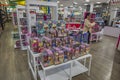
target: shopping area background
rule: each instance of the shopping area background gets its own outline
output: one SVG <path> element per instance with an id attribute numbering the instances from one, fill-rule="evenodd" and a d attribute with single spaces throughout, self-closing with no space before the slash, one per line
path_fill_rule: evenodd
<path id="1" fill-rule="evenodd" d="M 10 78 L 15 80 L 20 79 L 40 80 L 38 79 L 44 80 L 48 79 L 53 80 L 66 80 L 70 79 L 77 80 L 81 79 L 90 80 L 88 79 L 96 80 L 94 79 L 102 80 L 100 79 L 107 80 L 108 77 L 112 80 L 119 80 L 119 76 L 116 75 L 119 74 L 119 61 L 120 39 L 120 1 L 108 0 L 87 0 L 83 1 L 79 0 L 40 0 L 14 0 L 16 1 L 8 0 L 10 1 L 4 0 L 6 1 L 1 1 L 0 6 L 0 49 L 1 55 L 0 59 L 2 64 L 1 69 L 7 68 L 10 72 L 7 71 L 4 73 L 8 74 L 12 72 L 11 67 L 15 75 L 7 75 L 7 78 L 0 72 L 0 79 L 6 80 Z M 19 67 L 18 63 L 22 58 L 22 63 L 20 63 L 22 67 Z M 100 69 L 102 71 L 96 71 L 96 69 Z M 101 74 L 96 76 L 96 73 Z M 6 49 L 5 45 L 8 45 Z M 80 75 L 84 73 L 88 74 Z M 8 62 L 5 60 L 8 59 Z M 106 77 L 106 75 L 110 75 Z M 94 61 L 99 61 L 97 62 Z M 102 73 L 103 70 L 103 75 Z"/>

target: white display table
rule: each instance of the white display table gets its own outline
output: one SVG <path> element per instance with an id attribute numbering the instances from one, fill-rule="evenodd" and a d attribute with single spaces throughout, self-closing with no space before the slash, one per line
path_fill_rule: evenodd
<path id="1" fill-rule="evenodd" d="M 108 36 L 117 37 L 119 36 L 120 32 L 120 28 L 111 27 L 105 26 L 104 31 L 104 33 L 103 34 Z"/>
<path id="2" fill-rule="evenodd" d="M 80 57 L 76 59 L 72 60 L 69 61 L 61 64 L 49 66 L 48 67 L 44 67 L 42 63 L 40 61 L 40 64 L 38 64 L 38 56 L 39 58 L 40 54 L 34 54 L 31 50 L 29 46 L 27 51 L 28 55 L 28 61 L 29 67 L 33 75 L 34 79 L 35 80 L 37 80 L 37 71 L 38 73 L 38 74 L 41 80 L 68 80 L 68 79 L 72 80 L 72 76 L 73 77 L 85 72 L 88 72 L 88 75 L 90 75 L 91 64 L 92 56 L 91 54 L 87 54 Z M 89 58 L 89 66 L 86 66 L 86 59 Z M 38 66 L 41 65 L 42 69 L 43 70 L 38 70 Z M 85 62 L 82 64 L 78 61 L 82 60 Z"/>

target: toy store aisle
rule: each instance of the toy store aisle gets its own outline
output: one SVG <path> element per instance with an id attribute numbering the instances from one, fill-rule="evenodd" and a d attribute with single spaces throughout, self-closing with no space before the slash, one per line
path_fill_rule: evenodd
<path id="1" fill-rule="evenodd" d="M 34 79 L 30 76 L 32 76 L 29 71 L 29 69 L 27 64 L 27 60 L 26 51 L 22 51 L 18 49 L 19 50 L 14 49 L 14 46 L 12 36 L 11 34 L 12 28 L 13 27 L 11 23 L 7 23 L 6 26 L 5 30 L 2 34 L 0 38 L 0 80 L 32 80 Z"/>
<path id="2" fill-rule="evenodd" d="M 115 44 L 117 39 L 115 38 L 104 36 L 103 40 L 99 42 L 95 43 L 92 44 L 91 52 L 93 56 L 91 72 L 91 74 L 92 75 L 88 76 L 85 74 L 80 75 L 73 78 L 73 80 L 119 80 L 120 78 L 120 52 L 115 50 Z M 14 45 L 13 42 L 11 32 L 13 27 L 11 23 L 9 23 L 6 25 L 6 29 L 2 34 L 0 38 L 0 80 L 34 80 L 30 71 L 28 67 L 27 60 L 27 56 L 26 51 L 22 51 L 18 49 L 14 49 L 13 46 Z"/>

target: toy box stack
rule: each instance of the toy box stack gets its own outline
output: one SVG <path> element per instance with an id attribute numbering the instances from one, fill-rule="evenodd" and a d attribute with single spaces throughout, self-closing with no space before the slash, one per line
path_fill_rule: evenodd
<path id="1" fill-rule="evenodd" d="M 79 41 L 75 40 L 74 37 L 75 36 L 77 35 L 70 36 L 69 33 L 69 31 L 65 28 L 65 24 L 62 21 L 58 22 L 53 21 L 43 22 L 40 21 L 39 23 L 38 21 L 35 29 L 38 32 L 35 34 L 39 34 L 42 36 L 40 37 L 37 35 L 37 37 L 35 36 L 30 39 L 30 44 L 31 50 L 35 53 L 39 53 L 43 56 L 39 57 L 43 60 L 40 61 L 42 62 L 44 67 L 51 66 L 51 65 L 55 65 L 63 63 L 73 59 L 75 59 L 79 57 L 88 53 L 90 49 L 88 44 L 84 43 L 84 44 Z M 41 33 L 40 33 L 43 29 L 44 31 Z"/>

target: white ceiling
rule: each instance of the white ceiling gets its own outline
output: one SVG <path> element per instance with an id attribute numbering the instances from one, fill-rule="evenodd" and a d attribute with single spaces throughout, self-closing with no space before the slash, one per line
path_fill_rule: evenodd
<path id="1" fill-rule="evenodd" d="M 90 2 L 85 2 L 87 0 L 56 0 L 60 2 L 59 5 L 62 4 L 65 6 L 69 6 L 72 5 L 73 2 L 77 2 L 79 6 L 80 4 L 81 6 L 85 4 L 86 3 L 88 4 L 93 3 L 99 2 L 104 3 L 106 3 L 110 0 L 90 0 Z"/>

